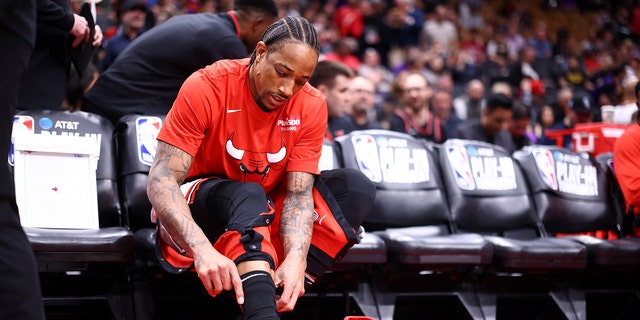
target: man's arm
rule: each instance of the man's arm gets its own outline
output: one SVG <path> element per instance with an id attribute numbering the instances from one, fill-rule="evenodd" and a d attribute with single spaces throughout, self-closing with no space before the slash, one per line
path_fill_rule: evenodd
<path id="1" fill-rule="evenodd" d="M 187 255 L 194 258 L 194 265 L 199 277 L 210 295 L 215 296 L 226 290 L 235 289 L 238 303 L 244 304 L 242 285 L 234 262 L 215 250 L 202 230 L 192 218 L 189 207 L 179 187 L 184 181 L 193 160 L 192 156 L 175 146 L 159 141 L 155 158 L 149 173 L 147 193 L 151 203 L 158 217 L 167 231 L 181 248 L 185 249 Z"/>
<path id="2" fill-rule="evenodd" d="M 285 258 L 276 271 L 276 286 L 283 287 L 283 292 L 277 303 L 278 312 L 292 311 L 298 298 L 304 294 L 304 285 L 307 256 L 310 245 L 313 227 L 313 214 L 314 206 L 312 192 L 314 178 L 312 174 L 301 172 L 288 172 L 287 177 L 287 193 L 283 205 L 280 226 L 280 237 L 284 248 Z"/>

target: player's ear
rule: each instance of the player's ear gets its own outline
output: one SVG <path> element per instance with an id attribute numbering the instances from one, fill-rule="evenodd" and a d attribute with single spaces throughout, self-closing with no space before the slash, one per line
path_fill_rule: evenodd
<path id="1" fill-rule="evenodd" d="M 259 41 L 256 45 L 255 51 L 256 55 L 256 59 L 260 59 L 265 55 L 267 51 L 267 47 L 265 43 L 263 41 Z"/>

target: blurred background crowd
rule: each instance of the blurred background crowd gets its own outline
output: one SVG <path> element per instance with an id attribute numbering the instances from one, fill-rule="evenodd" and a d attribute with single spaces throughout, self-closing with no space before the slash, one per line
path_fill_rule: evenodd
<path id="1" fill-rule="evenodd" d="M 363 80 L 354 81 L 339 107 L 346 114 L 366 113 L 366 119 L 385 129 L 393 129 L 393 115 L 410 104 L 426 109 L 441 120 L 445 137 L 453 137 L 458 124 L 482 119 L 488 93 L 503 93 L 514 102 L 512 120 L 497 125 L 511 127 L 514 141 L 523 135 L 529 143 L 554 144 L 554 140 L 545 136 L 545 130 L 570 128 L 577 123 L 603 121 L 627 124 L 632 123 L 637 109 L 634 89 L 640 69 L 640 0 L 607 1 L 603 0 L 548 0 L 530 1 L 508 0 L 276 0 L 281 15 L 298 15 L 307 18 L 316 27 L 321 43 L 321 60 L 332 60 L 341 62 L 350 68 L 354 76 L 360 76 L 373 84 L 372 90 L 356 86 Z M 89 72 L 81 79 L 70 79 L 71 84 L 64 109 L 81 109 L 82 95 L 128 44 L 141 34 L 175 16 L 203 12 L 222 12 L 233 8 L 232 0 L 97 0 L 97 24 L 103 29 L 105 39 Z M 407 89 L 406 75 L 419 74 L 427 81 L 416 90 Z M 614 117 L 602 119 L 601 106 L 615 106 Z M 88 0 L 70 0 L 78 5 Z"/>

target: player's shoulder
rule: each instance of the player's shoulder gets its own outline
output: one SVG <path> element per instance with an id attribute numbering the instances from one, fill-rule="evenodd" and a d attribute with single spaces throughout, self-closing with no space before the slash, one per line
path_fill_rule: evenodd
<path id="1" fill-rule="evenodd" d="M 237 79 L 246 76 L 249 66 L 249 61 L 248 57 L 243 59 L 227 59 L 219 60 L 201 69 L 202 73 L 207 77 L 211 79 L 225 78 L 231 80 L 232 78 Z"/>

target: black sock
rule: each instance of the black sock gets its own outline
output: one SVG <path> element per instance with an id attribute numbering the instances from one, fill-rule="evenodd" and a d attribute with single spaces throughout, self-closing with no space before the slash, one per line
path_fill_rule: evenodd
<path id="1" fill-rule="evenodd" d="M 276 291 L 275 284 L 270 274 L 265 271 L 260 270 L 249 272 L 241 276 L 244 294 L 244 303 L 242 307 L 244 316 L 244 319 L 279 319 L 276 309 L 276 305 L 275 301 L 276 297 Z"/>

